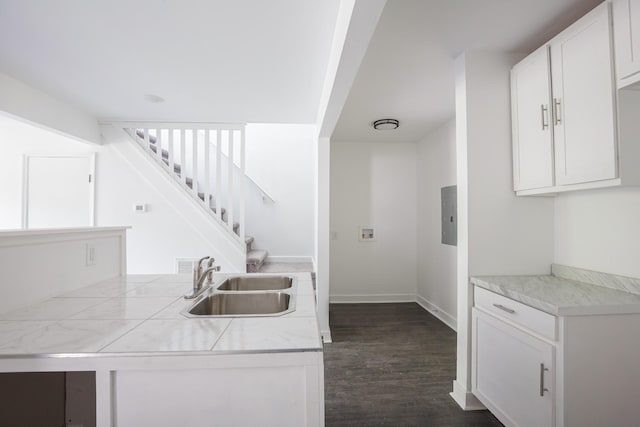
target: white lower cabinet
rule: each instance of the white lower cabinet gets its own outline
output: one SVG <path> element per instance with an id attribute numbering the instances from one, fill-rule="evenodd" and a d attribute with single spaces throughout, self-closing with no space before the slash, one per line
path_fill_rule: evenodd
<path id="1" fill-rule="evenodd" d="M 559 427 L 640 427 L 640 415 L 638 401 L 640 394 L 640 371 L 637 367 L 640 360 L 640 314 L 636 312 L 618 312 L 604 308 L 585 315 L 555 316 L 476 286 L 472 314 L 472 392 L 505 426 L 532 427 L 546 426 Z"/>
<path id="2" fill-rule="evenodd" d="M 489 409 L 508 425 L 539 427 L 554 425 L 553 398 L 554 394 L 553 375 L 555 370 L 554 361 L 554 346 L 476 309 L 473 309 L 474 343 L 475 353 L 474 364 L 475 370 L 473 392 Z"/>

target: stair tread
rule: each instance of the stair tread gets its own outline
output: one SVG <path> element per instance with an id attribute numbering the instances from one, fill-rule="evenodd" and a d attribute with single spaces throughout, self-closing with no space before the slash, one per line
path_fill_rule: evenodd
<path id="1" fill-rule="evenodd" d="M 248 264 L 260 264 L 263 262 L 267 255 L 267 251 L 266 250 L 258 249 L 253 249 L 247 253 L 247 257 L 246 262 Z"/>

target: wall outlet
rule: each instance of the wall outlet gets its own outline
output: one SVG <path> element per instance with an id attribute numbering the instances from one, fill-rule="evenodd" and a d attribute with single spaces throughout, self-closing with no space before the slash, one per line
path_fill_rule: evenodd
<path id="1" fill-rule="evenodd" d="M 96 263 L 96 247 L 90 244 L 86 244 L 86 266 L 94 266 Z"/>
<path id="2" fill-rule="evenodd" d="M 376 239 L 375 227 L 371 226 L 363 226 L 359 227 L 359 240 L 362 241 L 375 241 Z"/>

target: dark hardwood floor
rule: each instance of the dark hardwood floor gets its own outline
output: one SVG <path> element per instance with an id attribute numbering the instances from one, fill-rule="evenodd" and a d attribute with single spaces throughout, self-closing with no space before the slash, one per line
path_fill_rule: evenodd
<path id="1" fill-rule="evenodd" d="M 330 309 L 330 320 L 333 343 L 324 345 L 325 393 L 326 426 L 425 426 L 444 427 L 481 426 L 494 427 L 503 425 L 487 411 L 462 411 L 449 395 L 455 375 L 456 334 L 451 329 L 414 303 L 398 304 L 331 304 Z"/>

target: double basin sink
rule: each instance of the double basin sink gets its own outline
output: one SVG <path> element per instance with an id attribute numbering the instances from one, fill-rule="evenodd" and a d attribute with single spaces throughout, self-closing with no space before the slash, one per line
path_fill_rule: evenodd
<path id="1" fill-rule="evenodd" d="M 242 276 L 232 276 L 225 279 L 218 285 L 206 291 L 202 296 L 198 298 L 192 306 L 181 313 L 188 317 L 254 317 L 279 316 L 295 311 L 295 278 L 287 276 L 273 275 L 268 276 L 254 275 Z"/>

